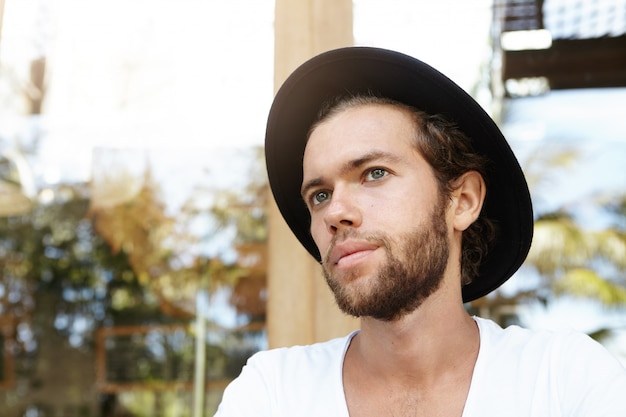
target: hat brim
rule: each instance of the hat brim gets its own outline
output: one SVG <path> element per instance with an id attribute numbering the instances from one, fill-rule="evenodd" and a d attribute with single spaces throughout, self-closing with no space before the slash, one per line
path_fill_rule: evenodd
<path id="1" fill-rule="evenodd" d="M 319 261 L 321 256 L 310 234 L 310 218 L 308 210 L 300 195 L 302 176 L 302 160 L 306 143 L 307 132 L 324 102 L 335 96 L 348 93 L 371 92 L 402 102 L 431 114 L 439 114 L 456 123 L 472 141 L 476 151 L 487 156 L 490 161 L 487 196 L 481 214 L 495 221 L 498 231 L 496 241 L 479 268 L 479 275 L 462 289 L 464 303 L 485 295 L 497 288 L 514 274 L 526 258 L 530 247 L 533 231 L 533 215 L 529 190 L 520 165 L 497 125 L 474 99 L 447 77 L 428 65 L 412 57 L 390 50 L 366 47 L 349 47 L 326 52 L 307 61 L 292 73 L 276 94 L 268 119 L 265 143 L 265 152 L 269 183 L 278 207 L 287 224 L 308 252 Z"/>

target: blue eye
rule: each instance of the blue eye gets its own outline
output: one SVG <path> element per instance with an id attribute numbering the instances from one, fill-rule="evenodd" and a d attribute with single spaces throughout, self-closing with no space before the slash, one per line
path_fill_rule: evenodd
<path id="1" fill-rule="evenodd" d="M 319 191 L 315 193 L 314 193 L 312 197 L 312 201 L 313 205 L 317 205 L 322 203 L 330 198 L 330 192 L 326 191 Z"/>
<path id="2" fill-rule="evenodd" d="M 366 176 L 366 181 L 375 181 L 380 179 L 388 175 L 388 173 L 385 169 L 381 168 L 375 168 L 366 173 L 368 174 Z"/>

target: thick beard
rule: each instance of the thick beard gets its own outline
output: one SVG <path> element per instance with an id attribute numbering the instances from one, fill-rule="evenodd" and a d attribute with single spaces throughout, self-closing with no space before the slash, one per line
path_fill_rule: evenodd
<path id="1" fill-rule="evenodd" d="M 391 245 L 392 240 L 384 234 L 369 235 L 364 239 L 381 244 L 387 254 L 387 262 L 378 270 L 370 288 L 363 289 L 355 287 L 351 289 L 349 284 L 343 284 L 329 271 L 327 258 L 322 265 L 325 278 L 334 295 L 339 308 L 347 314 L 357 317 L 367 316 L 384 321 L 394 321 L 419 308 L 426 299 L 440 287 L 447 264 L 449 253 L 449 245 L 445 215 L 446 202 L 443 198 L 436 207 L 431 217 L 431 221 L 415 229 L 411 232 L 400 235 L 396 241 L 400 243 L 395 248 Z M 346 234 L 335 238 L 339 240 L 346 239 Z M 359 271 L 353 271 L 355 276 Z M 349 233 L 352 237 L 355 233 Z"/>

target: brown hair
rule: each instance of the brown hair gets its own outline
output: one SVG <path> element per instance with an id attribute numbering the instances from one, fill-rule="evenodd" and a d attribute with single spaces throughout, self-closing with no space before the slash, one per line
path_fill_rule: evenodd
<path id="1" fill-rule="evenodd" d="M 487 183 L 487 175 L 488 159 L 474 150 L 471 141 L 457 125 L 440 115 L 432 115 L 400 102 L 369 93 L 337 97 L 327 102 L 320 111 L 315 121 L 309 130 L 309 134 L 322 122 L 346 109 L 371 104 L 388 105 L 396 107 L 409 113 L 412 117 L 416 127 L 415 146 L 432 168 L 442 196 L 448 199 L 454 190 L 454 181 L 469 171 L 477 171 Z M 489 219 L 480 216 L 462 233 L 461 277 L 463 285 L 469 284 L 478 274 L 480 265 L 496 235 L 495 224 Z"/>

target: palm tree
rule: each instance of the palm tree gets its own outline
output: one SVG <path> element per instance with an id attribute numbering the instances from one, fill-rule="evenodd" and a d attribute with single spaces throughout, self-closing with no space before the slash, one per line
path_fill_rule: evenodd
<path id="1" fill-rule="evenodd" d="M 531 250 L 527 259 L 527 264 L 535 269 L 544 278 L 545 286 L 555 295 L 565 294 L 598 300 L 604 305 L 613 307 L 626 306 L 626 233 L 612 226 L 601 230 L 585 230 L 573 220 L 571 214 L 560 211 L 542 215 L 535 221 L 535 233 Z M 619 197 L 623 204 L 626 199 L 626 194 Z"/>

